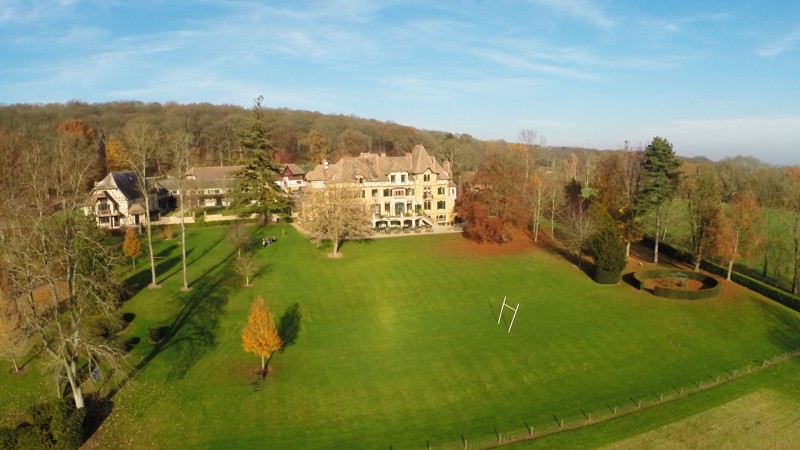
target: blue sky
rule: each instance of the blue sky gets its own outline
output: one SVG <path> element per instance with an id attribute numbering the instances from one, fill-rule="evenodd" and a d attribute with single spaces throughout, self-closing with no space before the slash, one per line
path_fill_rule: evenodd
<path id="1" fill-rule="evenodd" d="M 742 154 L 779 164 L 800 164 L 800 1 L 674 1 L 622 0 L 435 1 L 347 0 L 336 1 L 0 0 L 0 99 L 1 103 L 98 102 L 120 100 L 251 105 L 254 98 L 263 94 L 265 105 L 353 115 L 489 139 L 517 140 L 520 130 L 535 129 L 551 145 L 611 148 L 648 143 L 654 135 L 668 138 L 681 156 L 703 155 L 715 159 Z"/>

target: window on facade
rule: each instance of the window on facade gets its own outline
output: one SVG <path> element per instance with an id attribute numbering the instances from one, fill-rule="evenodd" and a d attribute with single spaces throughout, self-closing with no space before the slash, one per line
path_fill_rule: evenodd
<path id="1" fill-rule="evenodd" d="M 407 202 L 406 205 L 406 210 L 408 211 L 412 211 L 413 209 L 412 204 L 411 202 Z"/>
<path id="2" fill-rule="evenodd" d="M 390 181 L 393 183 L 397 182 L 396 181 L 396 175 L 392 174 L 391 176 L 390 174 Z"/>
<path id="3" fill-rule="evenodd" d="M 391 211 L 391 206 L 390 202 L 385 202 L 384 205 L 384 211 L 388 213 L 389 212 Z"/>
<path id="4" fill-rule="evenodd" d="M 383 196 L 386 197 L 390 197 L 391 195 L 391 190 L 389 189 L 384 189 L 383 192 Z"/>
<path id="5" fill-rule="evenodd" d="M 380 205 L 376 204 L 371 206 L 371 211 L 373 215 L 377 215 L 380 214 Z"/>
<path id="6" fill-rule="evenodd" d="M 364 198 L 366 198 L 366 190 L 362 190 L 361 192 L 361 196 L 362 200 Z"/>
<path id="7" fill-rule="evenodd" d="M 407 188 L 406 191 L 405 195 L 409 196 L 413 196 L 414 194 L 414 189 L 412 188 Z"/>
<path id="8" fill-rule="evenodd" d="M 442 210 L 446 208 L 446 202 L 444 201 L 437 201 L 437 209 Z"/>
<path id="9" fill-rule="evenodd" d="M 401 177 L 401 182 L 404 183 L 406 182 L 406 174 L 401 174 L 400 179 Z"/>
<path id="10" fill-rule="evenodd" d="M 378 197 L 378 189 L 373 189 L 372 188 L 371 195 L 373 198 Z"/>
<path id="11" fill-rule="evenodd" d="M 393 196 L 398 196 L 396 197 L 405 196 L 406 194 L 406 190 L 404 189 L 395 189 L 393 192 Z"/>
<path id="12" fill-rule="evenodd" d="M 445 188 L 443 187 L 439 187 L 437 190 L 438 195 L 444 195 L 445 193 Z"/>
<path id="13" fill-rule="evenodd" d="M 430 174 L 428 173 L 427 173 L 423 175 L 423 181 L 425 182 L 429 182 L 431 178 Z"/>
<path id="14" fill-rule="evenodd" d="M 425 200 L 424 203 L 424 209 L 426 210 L 430 210 L 431 208 L 431 201 L 429 200 Z"/>

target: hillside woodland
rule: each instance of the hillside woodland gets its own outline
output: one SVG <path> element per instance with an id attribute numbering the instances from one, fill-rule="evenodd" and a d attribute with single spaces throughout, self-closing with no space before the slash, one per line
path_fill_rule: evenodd
<path id="1" fill-rule="evenodd" d="M 601 205 L 614 219 L 627 246 L 647 236 L 658 239 L 676 237 L 676 243 L 690 249 L 696 264 L 704 258 L 715 258 L 725 266 L 743 256 L 754 273 L 797 294 L 800 270 L 800 169 L 768 165 L 753 157 L 737 156 L 714 162 L 702 157 L 679 158 L 665 137 L 634 147 L 625 142 L 616 150 L 548 147 L 545 138 L 533 130 L 520 130 L 518 142 L 485 141 L 454 132 L 423 130 L 399 124 L 355 117 L 287 109 L 261 108 L 260 99 L 253 103 L 266 122 L 273 163 L 295 163 L 309 168 L 315 164 L 365 152 L 399 155 L 422 143 L 435 157 L 450 161 L 460 192 L 459 215 L 466 224 L 465 234 L 476 241 L 503 242 L 511 238 L 510 229 L 531 230 L 534 241 L 545 235 L 558 238 L 581 260 L 595 229 L 591 204 Z M 191 148 L 189 166 L 235 165 L 245 163 L 252 153 L 241 141 L 241 130 L 248 126 L 252 110 L 232 105 L 119 102 L 108 103 L 22 104 L 0 106 L 0 150 L 6 156 L 0 164 L 0 177 L 12 199 L 33 195 L 15 176 L 33 148 L 46 157 L 57 158 L 65 146 L 90 163 L 81 181 L 85 190 L 111 170 L 130 170 L 119 153 L 125 153 L 125 131 L 132 122 L 145 123 L 155 136 L 188 135 Z M 732 222 L 731 208 L 744 197 L 758 206 L 760 216 L 786 226 L 766 226 L 756 218 L 745 224 Z M 155 154 L 147 173 L 155 177 L 174 172 L 175 159 Z M 727 249 L 714 236 L 734 236 L 741 246 Z M 666 152 L 671 163 L 647 157 L 648 152 Z M 668 178 L 657 179 L 657 174 L 670 172 Z M 155 147 L 169 147 L 166 138 Z"/>

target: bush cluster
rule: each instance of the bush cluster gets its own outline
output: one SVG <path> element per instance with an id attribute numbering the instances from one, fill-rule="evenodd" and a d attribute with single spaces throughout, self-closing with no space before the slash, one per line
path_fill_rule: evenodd
<path id="1" fill-rule="evenodd" d="M 27 412 L 28 420 L 15 427 L 0 428 L 0 448 L 9 449 L 78 449 L 84 443 L 84 432 L 83 427 L 85 415 L 85 409 L 76 409 L 71 399 L 62 399 L 56 401 L 38 404 L 31 407 Z"/>

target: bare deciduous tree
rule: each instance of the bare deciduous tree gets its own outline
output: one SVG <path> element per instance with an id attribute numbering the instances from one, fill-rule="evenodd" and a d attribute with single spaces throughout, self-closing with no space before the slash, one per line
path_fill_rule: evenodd
<path id="1" fill-rule="evenodd" d="M 371 231 L 369 219 L 359 198 L 362 191 L 351 187 L 328 186 L 321 189 L 311 188 L 305 189 L 300 200 L 300 208 L 303 227 L 311 233 L 311 238 L 318 243 L 324 240 L 330 240 L 333 245 L 332 257 L 340 257 L 339 249 L 343 240 L 362 237 Z"/>
<path id="2" fill-rule="evenodd" d="M 145 225 L 147 240 L 148 254 L 151 272 L 151 282 L 149 287 L 158 289 L 155 261 L 153 250 L 151 219 L 151 204 L 150 199 L 151 185 L 148 181 L 148 176 L 152 174 L 152 168 L 157 158 L 157 150 L 160 137 L 157 129 L 145 121 L 135 120 L 128 123 L 123 130 L 125 146 L 125 153 L 133 170 L 136 174 L 137 186 L 144 202 L 145 216 Z"/>

